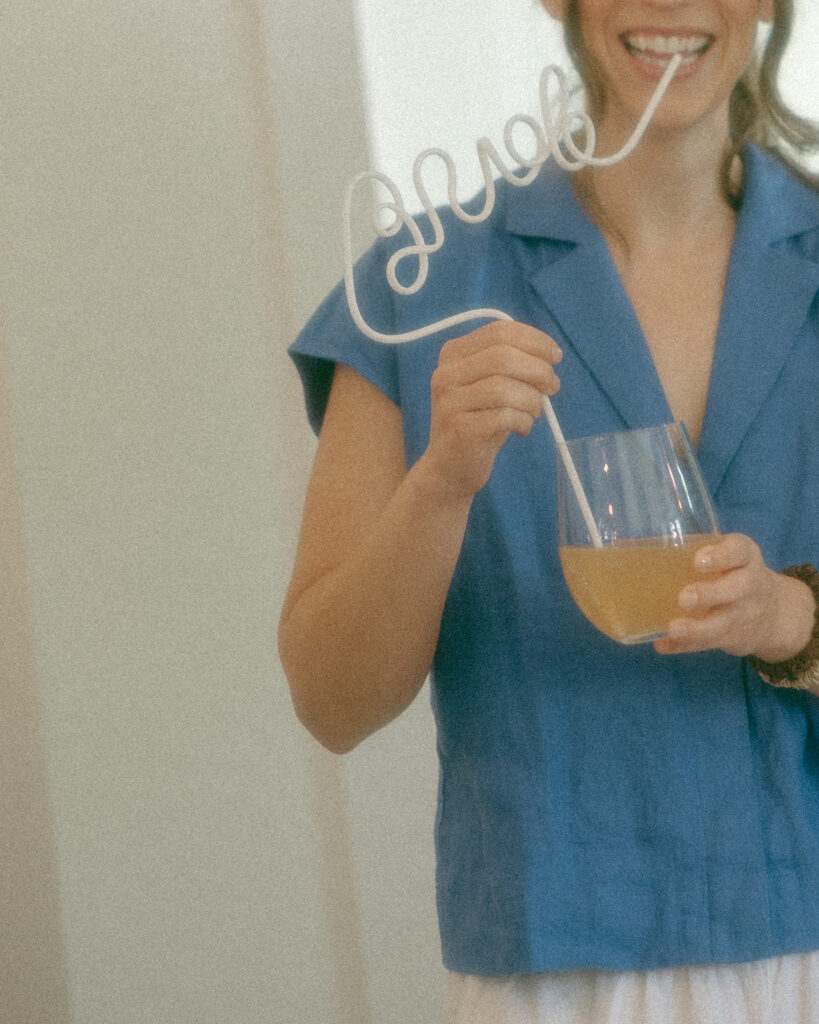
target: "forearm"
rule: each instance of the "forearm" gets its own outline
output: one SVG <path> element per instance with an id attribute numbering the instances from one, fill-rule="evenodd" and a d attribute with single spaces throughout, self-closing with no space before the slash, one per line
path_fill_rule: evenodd
<path id="1" fill-rule="evenodd" d="M 410 704 L 425 680 L 434 656 L 444 603 L 463 539 L 471 499 L 446 497 L 430 476 L 422 459 L 404 478 L 371 531 L 338 565 L 318 578 L 286 604 L 279 630 L 279 645 L 297 713 L 309 730 L 329 749 L 342 753 L 397 716 Z"/>

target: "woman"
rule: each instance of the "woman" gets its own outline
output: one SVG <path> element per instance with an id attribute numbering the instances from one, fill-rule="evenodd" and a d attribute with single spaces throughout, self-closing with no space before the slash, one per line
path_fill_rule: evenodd
<path id="1" fill-rule="evenodd" d="M 345 752 L 407 708 L 430 670 L 442 774 L 436 835 L 439 918 L 445 965 L 450 969 L 451 1021 L 486 1021 L 805 1021 L 819 1018 L 819 780 L 819 642 L 816 565 L 819 561 L 819 201 L 814 190 L 748 139 L 816 143 L 816 135 L 779 105 L 772 87 L 790 19 L 790 0 L 543 0 L 550 14 L 561 19 L 586 87 L 602 154 L 616 151 L 630 134 L 673 51 L 685 58 L 638 149 L 623 163 L 569 175 L 550 162 L 525 190 L 500 185 L 494 215 L 479 227 L 447 218 L 444 252 L 419 296 L 399 299 L 383 283 L 388 243 L 378 243 L 356 269 L 367 322 L 395 333 L 474 306 L 505 309 L 516 319 L 391 347 L 366 340 L 353 328 L 339 289 L 324 304 L 291 349 L 304 379 L 312 421 L 321 432 L 297 560 L 280 627 L 280 650 L 299 717 L 330 750 Z M 696 554 L 700 579 L 679 594 L 680 614 L 653 648 L 616 646 L 584 621 L 565 589 L 555 546 L 554 448 L 539 410 L 549 394 L 568 438 L 681 419 L 694 440 L 726 537 Z M 749 63 L 759 21 L 775 20 L 761 87 Z"/>

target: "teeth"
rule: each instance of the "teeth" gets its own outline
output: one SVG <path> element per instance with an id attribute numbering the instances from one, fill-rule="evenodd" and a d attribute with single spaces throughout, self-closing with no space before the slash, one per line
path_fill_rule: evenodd
<path id="1" fill-rule="evenodd" d="M 625 40 L 629 47 L 639 51 L 657 54 L 671 55 L 679 53 L 683 55 L 692 54 L 704 48 L 709 42 L 709 36 L 688 36 L 684 37 L 670 36 L 660 36 L 626 35 Z"/>
<path id="2" fill-rule="evenodd" d="M 669 65 L 671 59 L 634 51 L 634 55 L 642 62 L 648 64 L 664 69 Z M 682 57 L 679 67 L 683 68 L 694 63 L 697 58 L 696 53 Z"/>

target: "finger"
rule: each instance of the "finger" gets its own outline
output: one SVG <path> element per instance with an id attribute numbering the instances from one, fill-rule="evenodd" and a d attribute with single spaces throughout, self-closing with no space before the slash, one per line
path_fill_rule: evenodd
<path id="1" fill-rule="evenodd" d="M 756 544 L 748 537 L 742 534 L 735 533 L 726 535 L 717 543 L 704 546 L 698 550 L 695 556 L 695 565 L 701 572 L 724 572 L 741 567 L 750 563 L 758 554 L 759 550 Z"/>
<path id="2" fill-rule="evenodd" d="M 560 389 L 560 382 L 549 363 L 530 354 L 506 347 L 496 346 L 462 359 L 440 362 L 433 373 L 430 384 L 432 397 L 437 402 L 444 401 L 462 389 L 488 381 L 494 386 L 503 378 L 535 389 L 539 400 L 545 395 L 553 395 Z"/>
<path id="3" fill-rule="evenodd" d="M 497 425 L 494 436 L 504 441 L 512 432 L 522 437 L 527 437 L 531 431 L 537 417 L 519 409 L 506 408 L 497 411 Z"/>
<path id="4" fill-rule="evenodd" d="M 752 595 L 754 589 L 752 573 L 744 567 L 727 571 L 715 579 L 705 582 L 690 584 L 681 590 L 678 600 L 679 607 L 686 613 L 701 613 L 709 611 L 717 607 L 735 603 Z"/>
<path id="5" fill-rule="evenodd" d="M 484 378 L 497 377 L 508 377 L 533 386 L 542 394 L 555 394 L 560 384 L 550 362 L 509 346 L 492 346 L 457 363 L 457 370 L 452 367 L 460 383 L 468 384 Z"/>
<path id="6" fill-rule="evenodd" d="M 461 389 L 458 398 L 464 410 L 484 410 L 508 408 L 524 412 L 535 418 L 540 415 L 543 405 L 543 396 L 539 389 L 531 385 L 512 378 L 501 376 L 494 376 L 479 380 Z"/>
<path id="7" fill-rule="evenodd" d="M 736 631 L 734 617 L 729 607 L 722 610 L 718 610 L 701 619 L 687 618 L 677 618 L 668 623 L 666 636 L 654 642 L 657 653 L 666 654 L 692 653 L 724 646 L 722 641 Z"/>
<path id="8" fill-rule="evenodd" d="M 562 360 L 562 350 L 550 336 L 535 328 L 515 321 L 496 321 L 446 343 L 441 350 L 440 359 L 445 361 L 450 359 L 465 357 L 494 345 L 508 345 L 554 364 Z"/>
<path id="9" fill-rule="evenodd" d="M 508 406 L 522 409 L 536 416 L 542 411 L 543 395 L 538 386 L 512 377 L 498 374 L 482 377 L 470 382 L 461 382 L 459 373 L 448 373 L 439 369 L 433 376 L 431 391 L 435 409 L 439 418 L 457 413 Z"/>
<path id="10" fill-rule="evenodd" d="M 497 449 L 512 432 L 525 436 L 529 433 L 536 418 L 524 410 L 508 407 L 494 408 L 473 410 L 460 415 L 456 422 L 456 430 L 462 440 L 476 442 L 480 444 L 488 444 Z"/>

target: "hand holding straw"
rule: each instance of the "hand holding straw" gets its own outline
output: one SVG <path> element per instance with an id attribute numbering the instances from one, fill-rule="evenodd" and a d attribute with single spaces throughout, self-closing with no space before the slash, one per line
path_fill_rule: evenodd
<path id="1" fill-rule="evenodd" d="M 618 152 L 607 157 L 595 157 L 596 136 L 595 127 L 586 113 L 569 110 L 569 90 L 563 71 L 554 65 L 545 68 L 539 81 L 543 127 L 528 115 L 515 115 L 506 122 L 504 140 L 508 154 L 525 172 L 518 175 L 508 168 L 491 142 L 485 137 L 478 140 L 476 148 L 485 184 L 485 205 L 477 214 L 468 214 L 457 201 L 457 175 L 452 157 L 442 149 L 428 149 L 419 154 L 413 164 L 413 183 L 435 235 L 430 243 L 425 240 L 415 220 L 407 211 L 400 191 L 391 179 L 382 173 L 369 171 L 358 174 L 349 185 L 344 202 L 343 242 L 345 291 L 351 316 L 359 329 L 372 340 L 385 343 L 399 343 L 417 340 L 444 329 L 475 319 L 508 320 L 513 319 L 502 311 L 490 308 L 469 310 L 409 332 L 386 334 L 373 329 L 363 318 L 356 298 L 350 225 L 352 200 L 355 189 L 364 180 L 377 180 L 389 191 L 392 201 L 377 204 L 373 220 L 375 232 L 382 237 L 393 237 L 403 227 L 408 228 L 414 244 L 401 248 L 391 256 L 386 269 L 387 281 L 396 293 L 410 295 L 418 292 L 426 280 L 430 254 L 440 249 L 444 241 L 443 226 L 423 183 L 422 166 L 429 156 L 436 156 L 446 164 L 450 207 L 458 218 L 467 223 L 479 223 L 489 216 L 494 206 L 495 190 L 491 164 L 514 186 L 523 187 L 531 183 L 550 156 L 564 169 L 572 171 L 588 166 L 608 167 L 628 156 L 639 142 L 682 60 L 678 53 L 670 61 L 632 135 Z M 558 450 L 562 458 L 594 546 L 602 548 L 602 540 L 550 401 L 544 396 L 543 407 Z M 535 155 L 529 159 L 521 155 L 512 138 L 514 127 L 522 123 L 532 131 L 536 145 Z M 410 285 L 400 284 L 396 272 L 397 265 L 409 256 L 418 259 L 417 275 Z M 556 115 L 552 113 L 548 92 L 551 76 L 558 82 L 558 105 Z M 583 130 L 585 147 L 579 148 L 571 134 L 575 125 Z M 379 215 L 383 210 L 393 214 L 393 222 L 386 227 L 380 226 Z"/>

